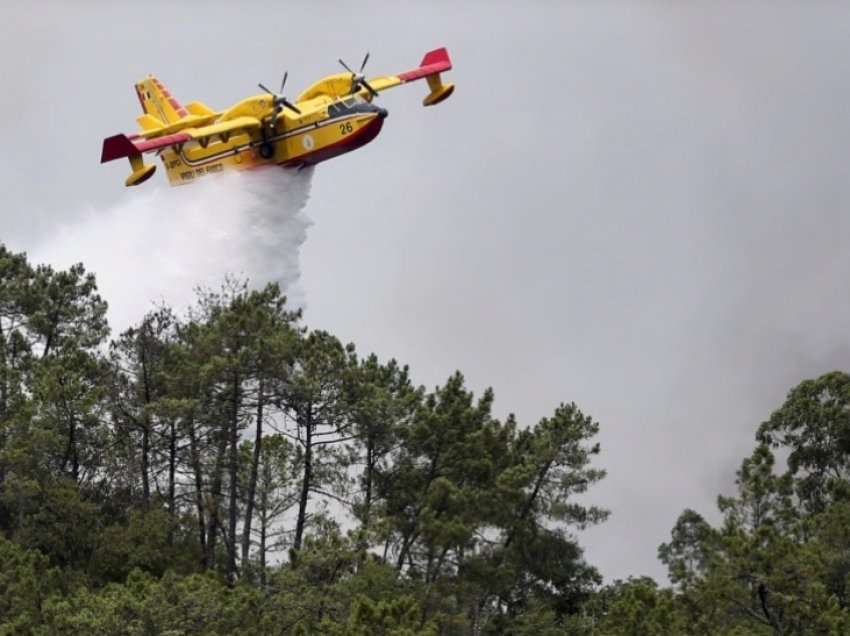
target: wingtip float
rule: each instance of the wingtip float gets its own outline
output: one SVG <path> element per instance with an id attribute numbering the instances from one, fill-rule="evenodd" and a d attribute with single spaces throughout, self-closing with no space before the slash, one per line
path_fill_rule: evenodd
<path id="1" fill-rule="evenodd" d="M 426 53 L 418 67 L 396 75 L 387 75 L 366 79 L 362 72 L 369 57 L 368 52 L 357 73 L 339 59 L 346 72 L 327 76 L 312 84 L 292 102 L 283 95 L 287 77 L 285 73 L 278 94 L 259 84 L 264 92 L 244 99 L 224 111 L 215 111 L 197 100 L 182 106 L 155 77 L 149 76 L 134 86 L 144 113 L 136 119 L 142 130 L 132 135 L 119 134 L 104 139 L 101 163 L 123 158 L 129 159 L 132 172 L 125 182 L 126 186 L 139 185 L 153 176 L 156 166 L 144 163 L 142 155 L 153 152 L 160 156 L 172 186 L 191 183 L 204 176 L 230 170 L 243 170 L 269 164 L 298 168 L 313 165 L 361 147 L 376 137 L 388 112 L 372 103 L 381 91 L 420 79 L 426 79 L 429 91 L 423 101 L 423 106 L 432 106 L 446 100 L 454 92 L 454 84 L 443 82 L 441 74 L 453 68 L 447 49 L 439 48 Z"/>

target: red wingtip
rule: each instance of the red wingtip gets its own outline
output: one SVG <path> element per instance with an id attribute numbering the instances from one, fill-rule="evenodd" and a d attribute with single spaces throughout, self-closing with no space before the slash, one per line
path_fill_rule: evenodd
<path id="1" fill-rule="evenodd" d="M 446 71 L 451 68 L 451 61 L 446 47 L 442 47 L 431 51 L 425 54 L 420 64 L 421 67 L 428 66 L 432 64 L 436 64 L 447 65 Z"/>
<path id="2" fill-rule="evenodd" d="M 407 82 L 445 71 L 450 70 L 452 66 L 447 49 L 445 47 L 433 50 L 425 54 L 419 67 L 410 71 L 405 72 L 398 75 L 401 80 Z"/>
<path id="3" fill-rule="evenodd" d="M 118 134 L 108 138 L 104 139 L 102 150 L 101 163 L 103 163 L 135 154 L 139 154 L 139 151 L 126 135 L 122 134 Z"/>

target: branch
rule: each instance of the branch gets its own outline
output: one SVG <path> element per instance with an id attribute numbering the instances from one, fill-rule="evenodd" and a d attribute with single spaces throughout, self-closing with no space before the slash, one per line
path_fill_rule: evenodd
<path id="1" fill-rule="evenodd" d="M 352 503 L 338 496 L 328 492 L 322 490 L 318 488 L 310 487 L 309 491 L 320 495 L 328 497 L 350 507 Z"/>
<path id="2" fill-rule="evenodd" d="M 332 444 L 341 443 L 357 438 L 356 434 L 351 436 L 336 439 L 317 442 L 312 443 L 312 446 L 320 446 Z"/>

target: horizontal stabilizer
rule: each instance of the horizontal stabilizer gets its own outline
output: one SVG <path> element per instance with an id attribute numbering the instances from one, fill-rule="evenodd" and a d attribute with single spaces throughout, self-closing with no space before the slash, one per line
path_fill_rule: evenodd
<path id="1" fill-rule="evenodd" d="M 144 114 L 137 117 L 137 122 L 144 131 L 158 130 L 164 127 L 163 122 L 152 115 Z"/>
<path id="2" fill-rule="evenodd" d="M 202 116 L 207 116 L 216 115 L 215 111 L 206 105 L 199 101 L 192 101 L 185 106 L 189 113 L 193 115 Z"/>

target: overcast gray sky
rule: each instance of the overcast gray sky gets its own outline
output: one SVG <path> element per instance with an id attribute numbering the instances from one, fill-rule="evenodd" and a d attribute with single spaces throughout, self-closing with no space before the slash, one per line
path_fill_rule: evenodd
<path id="1" fill-rule="evenodd" d="M 798 380 L 850 364 L 850 245 L 847 102 L 850 95 L 850 4 L 837 2 L 760 3 L 580 2 L 366 2 L 28 3 L 5 0 L 0 17 L 0 134 L 7 152 L 0 154 L 0 239 L 16 249 L 39 250 L 62 239 L 62 225 L 81 223 L 143 194 L 123 189 L 126 165 L 98 165 L 102 137 L 133 129 L 138 106 L 131 84 L 148 72 L 155 72 L 179 99 L 224 107 L 289 70 L 290 95 L 336 67 L 337 56 L 356 63 L 368 49 L 372 74 L 407 70 L 429 49 L 446 44 L 454 61 L 455 96 L 437 108 L 421 108 L 424 86 L 402 87 L 380 98 L 391 113 L 380 136 L 370 146 L 317 167 L 306 212 L 312 221 L 300 256 L 308 325 L 324 328 L 368 351 L 409 363 L 417 381 L 433 387 L 459 367 L 476 390 L 494 386 L 498 415 L 513 411 L 530 424 L 564 401 L 574 401 L 601 422 L 602 464 L 610 473 L 590 497 L 614 511 L 609 522 L 581 536 L 589 558 L 607 578 L 664 573 L 654 554 L 684 506 L 712 515 L 716 494 L 730 491 L 736 467 L 752 446 L 753 431 Z M 107 268 L 126 273 L 128 288 L 147 276 L 150 263 L 117 248 Z M 86 262 L 88 242 L 73 231 L 67 251 Z M 132 309 L 141 315 L 150 300 L 140 291 Z"/>

